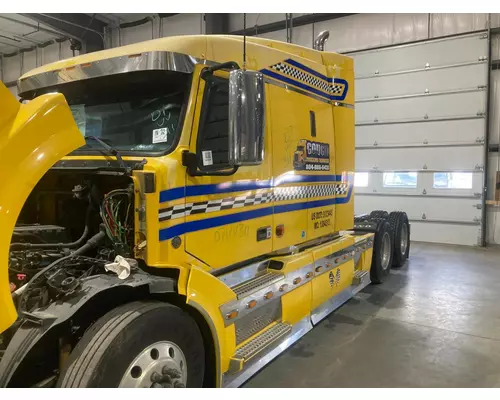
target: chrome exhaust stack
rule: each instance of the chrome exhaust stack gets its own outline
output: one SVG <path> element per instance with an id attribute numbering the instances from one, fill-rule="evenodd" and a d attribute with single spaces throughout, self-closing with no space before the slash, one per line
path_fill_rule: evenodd
<path id="1" fill-rule="evenodd" d="M 325 42 L 328 40 L 330 34 L 328 30 L 324 31 L 321 31 L 316 38 L 315 42 L 314 43 L 314 49 L 319 51 L 323 51 Z"/>

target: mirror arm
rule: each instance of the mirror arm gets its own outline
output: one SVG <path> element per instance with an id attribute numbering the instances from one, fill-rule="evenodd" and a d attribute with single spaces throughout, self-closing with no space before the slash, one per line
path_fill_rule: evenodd
<path id="1" fill-rule="evenodd" d="M 208 75 L 212 75 L 215 71 L 225 69 L 231 70 L 235 69 L 239 69 L 239 65 L 236 62 L 232 61 L 231 61 L 219 64 L 210 67 L 206 69 L 202 72 L 201 76 L 203 79 Z"/>

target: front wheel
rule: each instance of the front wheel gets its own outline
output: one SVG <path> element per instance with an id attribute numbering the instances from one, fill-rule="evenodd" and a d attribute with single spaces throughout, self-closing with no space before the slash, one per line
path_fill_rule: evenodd
<path id="1" fill-rule="evenodd" d="M 121 387 L 164 388 L 201 387 L 203 383 L 205 361 L 202 336 L 196 323 L 186 312 L 175 306 L 159 302 L 133 302 L 114 309 L 102 317 L 87 331 L 71 353 L 66 369 L 62 373 L 58 382 L 59 387 L 77 387 L 112 388 Z"/>

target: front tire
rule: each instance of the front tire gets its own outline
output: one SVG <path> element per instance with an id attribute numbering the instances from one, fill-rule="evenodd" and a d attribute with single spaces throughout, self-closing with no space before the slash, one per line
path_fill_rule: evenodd
<path id="1" fill-rule="evenodd" d="M 205 358 L 202 336 L 196 323 L 187 313 L 178 307 L 160 302 L 147 301 L 129 303 L 112 310 L 101 318 L 87 331 L 71 353 L 66 367 L 59 377 L 58 386 L 78 388 L 90 387 L 97 388 L 138 387 L 201 387 L 203 383 Z"/>

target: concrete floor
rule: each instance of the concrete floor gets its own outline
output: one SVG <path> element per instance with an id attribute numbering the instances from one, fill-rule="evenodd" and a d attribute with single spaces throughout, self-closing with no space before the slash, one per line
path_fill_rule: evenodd
<path id="1" fill-rule="evenodd" d="M 389 279 L 382 285 L 370 285 L 338 310 L 326 318 L 315 328 L 248 382 L 245 387 L 500 387 L 500 251 L 496 249 L 481 249 L 413 243 L 408 263 L 399 270 L 393 270 Z"/>

